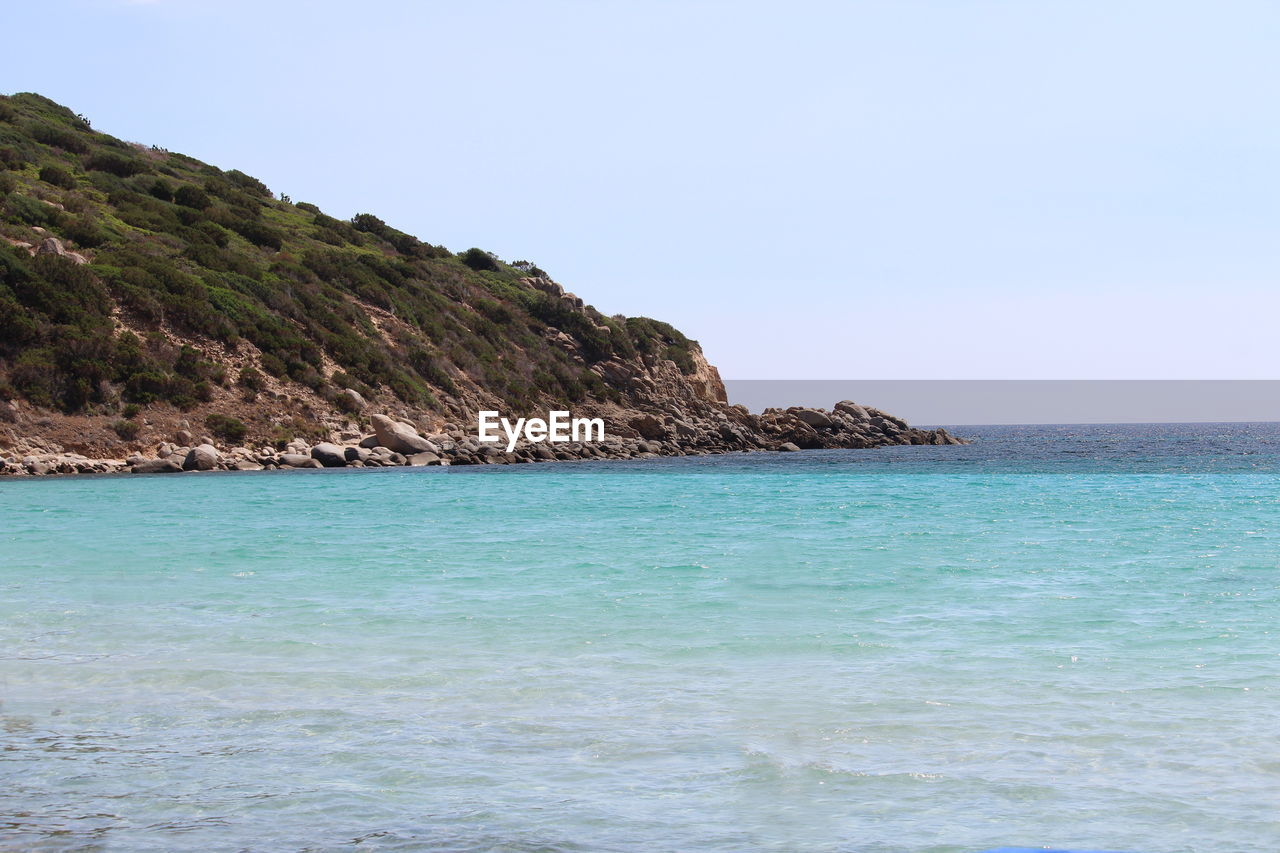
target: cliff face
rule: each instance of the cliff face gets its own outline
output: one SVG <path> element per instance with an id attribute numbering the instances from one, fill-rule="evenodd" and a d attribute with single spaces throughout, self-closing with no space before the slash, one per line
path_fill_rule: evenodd
<path id="1" fill-rule="evenodd" d="M 456 254 L 395 229 L 369 213 L 341 221 L 308 204 L 275 197 L 259 180 L 159 148 L 129 143 L 93 130 L 87 120 L 36 94 L 0 97 L 0 450 L 8 461 L 0 470 L 30 470 L 29 458 L 70 454 L 118 460 L 201 443 L 223 448 L 255 448 L 254 459 L 327 441 L 352 444 L 369 436 L 373 414 L 389 416 L 437 439 L 444 458 L 465 441 L 481 408 L 530 417 L 556 408 L 604 418 L 618 443 L 607 454 L 680 453 L 753 448 L 855 446 L 936 440 L 873 414 L 772 412 L 758 418 L 726 403 L 724 386 L 696 342 L 659 320 L 602 315 L 529 262 L 506 263 L 477 248 Z M 456 451 L 457 461 L 492 457 Z"/>

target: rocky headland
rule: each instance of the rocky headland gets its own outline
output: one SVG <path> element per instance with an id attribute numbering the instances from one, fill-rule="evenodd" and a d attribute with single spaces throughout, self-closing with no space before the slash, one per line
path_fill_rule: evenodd
<path id="1" fill-rule="evenodd" d="M 620 459 L 714 453 L 961 443 L 943 430 L 920 430 L 885 412 L 844 400 L 828 410 L 795 407 L 754 414 L 727 401 L 723 384 L 697 342 L 661 320 L 601 313 L 529 261 L 508 262 L 476 247 L 458 253 L 420 240 L 365 212 L 345 221 L 271 190 L 249 175 L 99 132 L 82 116 L 37 94 L 0 96 L 0 475 L 493 464 L 579 459 Z M 485 444 L 477 440 L 477 413 L 494 410 L 509 418 L 541 416 L 554 409 L 605 421 L 605 442 Z"/>

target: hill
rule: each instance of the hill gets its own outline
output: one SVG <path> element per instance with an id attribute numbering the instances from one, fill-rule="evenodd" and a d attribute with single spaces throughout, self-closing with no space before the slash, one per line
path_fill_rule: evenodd
<path id="1" fill-rule="evenodd" d="M 476 247 L 459 253 L 419 240 L 367 212 L 343 221 L 310 204 L 276 196 L 258 179 L 153 146 L 127 142 L 95 130 L 87 119 L 41 96 L 25 93 L 0 98 L 0 400 L 0 446 L 11 455 L 68 450 L 102 458 L 145 453 L 182 432 L 209 433 L 214 443 L 282 449 L 292 441 L 346 440 L 370 431 L 373 413 L 386 413 L 428 434 L 466 433 L 482 408 L 523 416 L 559 407 L 606 418 L 609 436 L 632 442 L 619 455 L 778 447 L 790 440 L 800 446 L 852 446 L 905 441 L 944 443 L 937 435 L 896 437 L 866 429 L 861 440 L 775 412 L 775 429 L 726 402 L 722 383 L 696 343 L 666 323 L 642 317 L 606 316 L 564 289 L 531 262 L 507 263 Z"/>

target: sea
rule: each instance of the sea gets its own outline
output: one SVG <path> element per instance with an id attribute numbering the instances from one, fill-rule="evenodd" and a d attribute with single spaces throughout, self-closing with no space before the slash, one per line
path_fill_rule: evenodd
<path id="1" fill-rule="evenodd" d="M 0 481 L 0 851 L 643 851 L 969 853 L 1003 845 L 1173 853 L 1274 853 L 1280 849 L 1280 424 L 953 427 L 972 445 L 508 466 L 12 479 Z"/>

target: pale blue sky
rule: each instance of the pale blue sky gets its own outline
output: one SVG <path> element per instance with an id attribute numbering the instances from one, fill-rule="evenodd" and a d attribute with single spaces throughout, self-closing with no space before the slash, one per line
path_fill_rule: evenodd
<path id="1" fill-rule="evenodd" d="M 271 187 L 343 217 L 366 210 L 411 233 L 458 250 L 477 244 L 509 259 L 531 259 L 602 310 L 667 319 L 700 341 L 729 378 L 1278 378 L 1274 329 L 1280 312 L 1280 129 L 1275 90 L 1280 77 L 1280 6 L 1266 2 L 913 1 L 855 2 L 562 2 L 384 3 L 50 0 L 7 36 L 0 57 L 0 91 L 39 91 L 89 116 L 99 129 L 257 175 Z"/>

